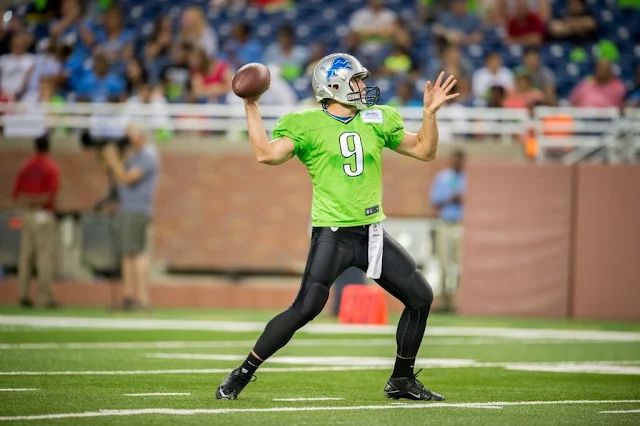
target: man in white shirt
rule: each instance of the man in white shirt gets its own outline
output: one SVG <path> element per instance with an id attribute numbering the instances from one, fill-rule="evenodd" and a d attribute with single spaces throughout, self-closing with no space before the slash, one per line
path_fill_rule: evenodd
<path id="1" fill-rule="evenodd" d="M 11 53 L 0 56 L 0 92 L 4 95 L 14 98 L 18 98 L 22 93 L 25 90 L 29 72 L 34 65 L 34 60 L 33 55 L 27 53 L 29 39 L 27 34 L 23 33 L 16 33 L 11 42 Z"/>
<path id="2" fill-rule="evenodd" d="M 514 85 L 514 76 L 512 71 L 503 66 L 500 54 L 496 52 L 490 52 L 486 57 L 485 62 L 485 66 L 475 71 L 472 81 L 472 90 L 473 94 L 476 99 L 486 99 L 491 87 L 496 86 L 501 86 L 507 91 L 511 90 Z"/>
<path id="3" fill-rule="evenodd" d="M 367 56 L 374 56 L 381 50 L 385 43 L 389 43 L 393 37 L 396 16 L 395 12 L 387 8 L 383 7 L 385 1 L 381 0 L 369 0 L 368 6 L 358 10 L 353 13 L 350 19 L 349 26 L 352 32 L 357 35 L 361 42 L 362 53 Z"/>

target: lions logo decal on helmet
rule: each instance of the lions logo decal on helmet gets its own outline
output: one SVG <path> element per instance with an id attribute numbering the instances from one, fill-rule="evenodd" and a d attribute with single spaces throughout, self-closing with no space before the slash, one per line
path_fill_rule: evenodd
<path id="1" fill-rule="evenodd" d="M 332 77 L 339 76 L 338 71 L 345 69 L 349 70 L 353 70 L 353 69 L 349 60 L 343 57 L 336 57 L 332 62 L 330 66 L 326 71 L 327 75 L 326 76 L 327 81 L 330 81 Z"/>

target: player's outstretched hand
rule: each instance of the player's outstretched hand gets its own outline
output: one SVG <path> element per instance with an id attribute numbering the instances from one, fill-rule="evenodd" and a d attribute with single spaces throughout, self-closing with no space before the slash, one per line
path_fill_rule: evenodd
<path id="1" fill-rule="evenodd" d="M 426 84 L 424 94 L 424 107 L 426 111 L 433 113 L 437 112 L 442 105 L 447 101 L 456 98 L 460 93 L 450 93 L 457 81 L 453 75 L 451 75 L 442 83 L 445 73 L 441 72 L 433 86 L 430 80 Z"/>

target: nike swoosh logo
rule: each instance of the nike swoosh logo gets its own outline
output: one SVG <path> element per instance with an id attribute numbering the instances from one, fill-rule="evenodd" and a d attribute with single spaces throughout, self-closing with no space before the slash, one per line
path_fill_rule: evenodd
<path id="1" fill-rule="evenodd" d="M 219 389 L 219 392 L 222 397 L 226 398 L 230 397 L 227 394 L 226 395 L 222 389 Z"/>
<path id="2" fill-rule="evenodd" d="M 413 393 L 409 392 L 407 393 L 411 395 L 414 397 L 419 399 L 420 397 L 419 393 L 418 395 L 417 395 Z"/>

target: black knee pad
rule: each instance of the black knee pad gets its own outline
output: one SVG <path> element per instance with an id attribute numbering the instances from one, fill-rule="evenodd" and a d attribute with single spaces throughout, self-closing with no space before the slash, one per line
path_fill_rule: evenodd
<path id="1" fill-rule="evenodd" d="M 408 308 L 414 310 L 429 310 L 434 298 L 432 289 L 428 282 L 420 271 L 416 270 L 404 279 L 410 282 L 406 283 L 410 285 L 414 294 L 409 299 L 407 305 Z"/>
<path id="2" fill-rule="evenodd" d="M 292 307 L 294 311 L 298 314 L 305 324 L 313 319 L 323 311 L 329 297 L 329 288 L 321 284 L 310 284 L 309 287 L 301 300 L 296 302 Z"/>

